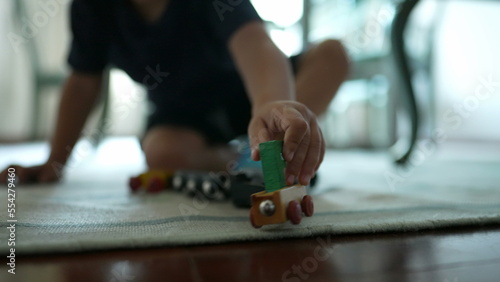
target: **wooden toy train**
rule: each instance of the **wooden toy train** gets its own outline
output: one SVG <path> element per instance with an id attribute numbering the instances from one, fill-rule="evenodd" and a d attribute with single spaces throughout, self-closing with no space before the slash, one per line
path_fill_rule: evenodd
<path id="1" fill-rule="evenodd" d="M 312 216 L 314 212 L 314 204 L 311 196 L 307 195 L 306 187 L 302 185 L 295 185 L 286 187 L 285 177 L 284 172 L 286 164 L 282 154 L 283 141 L 271 141 L 269 142 L 261 143 L 259 147 L 261 158 L 264 178 L 265 190 L 251 195 L 250 221 L 253 227 L 258 228 L 264 225 L 283 223 L 289 220 L 294 224 L 300 224 L 303 212 L 308 217 Z"/>
<path id="2" fill-rule="evenodd" d="M 222 200 L 228 198 L 230 186 L 229 175 L 226 174 L 218 175 L 214 173 L 199 172 L 193 171 L 181 171 L 173 172 L 158 170 L 151 170 L 129 179 L 129 186 L 132 192 L 134 193 L 142 191 L 148 193 L 157 193 L 171 188 L 174 190 L 183 192 L 190 196 L 199 195 L 211 200 Z"/>
<path id="3" fill-rule="evenodd" d="M 282 156 L 283 141 L 271 141 L 260 144 L 260 151 L 262 163 L 262 172 L 254 170 L 241 171 L 235 174 L 223 173 L 212 173 L 188 171 L 181 171 L 173 172 L 157 170 L 151 170 L 129 179 L 130 190 L 134 193 L 141 191 L 148 193 L 157 193 L 170 188 L 177 191 L 183 192 L 190 196 L 202 196 L 210 200 L 222 200 L 230 198 L 237 207 L 250 207 L 250 221 L 253 227 L 258 228 L 264 225 L 283 223 L 289 220 L 294 224 L 299 224 L 303 214 L 308 217 L 314 214 L 314 204 L 311 196 L 307 195 L 306 187 L 301 185 L 294 185 L 287 187 L 284 177 L 284 171 L 286 164 Z M 315 184 L 312 180 L 311 186 Z"/>

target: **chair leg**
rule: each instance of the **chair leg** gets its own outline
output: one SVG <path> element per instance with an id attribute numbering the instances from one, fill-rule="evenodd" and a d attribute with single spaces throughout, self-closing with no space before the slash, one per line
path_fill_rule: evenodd
<path id="1" fill-rule="evenodd" d="M 33 106 L 32 111 L 31 125 L 29 126 L 31 127 L 30 134 L 30 141 L 34 141 L 38 140 L 40 131 L 39 125 L 40 127 L 41 109 L 42 105 L 40 104 L 42 99 L 41 100 L 42 89 L 41 85 L 38 80 L 39 79 L 35 76 L 38 74 L 34 74 L 35 78 L 35 82 L 33 86 L 34 88 L 34 96 L 32 97 L 33 101 L 32 106 Z"/>
<path id="2" fill-rule="evenodd" d="M 405 48 L 404 39 L 404 33 L 409 17 L 419 0 L 407 0 L 402 3 L 393 21 L 391 39 L 394 56 L 395 56 L 396 66 L 399 71 L 404 89 L 404 93 L 403 100 L 411 121 L 411 129 L 410 142 L 409 146 L 404 153 L 396 158 L 396 163 L 404 165 L 409 159 L 416 144 L 419 127 L 419 115 L 418 108 L 415 97 L 414 89 L 412 83 L 412 75 L 408 63 L 408 59 Z"/>

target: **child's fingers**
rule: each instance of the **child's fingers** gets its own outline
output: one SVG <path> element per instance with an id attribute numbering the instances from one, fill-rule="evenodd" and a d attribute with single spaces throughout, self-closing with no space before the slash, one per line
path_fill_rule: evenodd
<path id="1" fill-rule="evenodd" d="M 260 156 L 258 147 L 260 143 L 270 141 L 274 139 L 283 139 L 284 143 L 283 148 L 283 157 L 287 161 L 286 176 L 287 185 L 293 185 L 297 179 L 302 185 L 307 185 L 314 175 L 323 159 L 325 150 L 325 145 L 323 136 L 315 117 L 306 107 L 297 103 L 290 103 L 284 106 L 277 104 L 268 111 L 262 111 L 263 115 L 254 115 L 248 130 L 253 160 L 260 160 Z"/>
<path id="2" fill-rule="evenodd" d="M 315 168 L 315 173 L 317 172 L 320 166 L 324 159 L 326 148 L 325 140 L 323 135 L 322 131 L 318 125 L 318 129 L 321 141 L 320 156 L 320 158 Z"/>
<path id="3" fill-rule="evenodd" d="M 287 150 L 285 154 L 285 159 L 288 161 L 286 171 L 286 175 L 287 185 L 293 185 L 297 177 L 299 177 L 303 163 L 307 156 L 309 148 L 310 140 L 310 132 L 308 124 L 304 130 L 300 126 L 295 129 L 302 129 L 297 132 L 292 132 L 288 135 L 288 130 L 285 134 L 285 142 L 284 147 L 288 146 Z M 295 148 L 295 151 L 291 151 L 290 147 Z M 292 125 L 291 128 L 295 128 Z"/>
<path id="4" fill-rule="evenodd" d="M 23 167 L 19 166 L 16 169 L 16 177 L 18 181 L 19 184 L 24 184 L 28 183 L 31 177 L 30 174 L 29 176 L 30 171 Z"/>
<path id="5" fill-rule="evenodd" d="M 15 168 L 16 172 L 15 172 L 17 180 L 19 184 L 28 184 L 33 183 L 37 181 L 37 177 L 40 171 L 40 166 L 29 167 L 17 166 L 12 166 Z"/>
<path id="6" fill-rule="evenodd" d="M 9 168 L 13 168 L 15 170 L 14 175 L 15 173 L 15 180 L 17 184 L 27 184 L 41 182 L 39 183 L 49 182 L 53 182 L 59 180 L 59 176 L 55 173 L 49 169 L 48 169 L 42 165 L 30 167 L 25 167 L 18 165 L 11 165 L 0 173 L 0 184 L 7 184 L 7 180 L 9 179 L 9 171 L 8 173 Z"/>
<path id="7" fill-rule="evenodd" d="M 302 147 L 304 146 L 304 139 L 308 139 L 310 130 L 308 122 L 301 115 L 299 116 L 287 119 L 286 127 L 280 129 L 285 133 L 284 137 L 283 156 L 287 162 L 291 162 L 295 159 L 295 155 L 300 151 L 304 154 L 306 149 Z M 305 140 L 306 142 L 309 140 Z"/>
<path id="8" fill-rule="evenodd" d="M 270 141 L 271 137 L 265 123 L 261 118 L 256 118 L 258 119 L 253 119 L 250 125 L 248 130 L 250 142 L 251 152 L 251 156 L 254 161 L 259 161 L 260 157 L 259 144 L 265 142 Z"/>
<path id="9" fill-rule="evenodd" d="M 307 154 L 304 160 L 301 165 L 302 165 L 300 172 L 299 182 L 303 185 L 308 185 L 315 172 L 317 166 L 321 158 L 322 143 L 322 139 L 316 123 L 311 123 L 311 135 L 307 150 Z"/>
<path id="10" fill-rule="evenodd" d="M 21 183 L 21 177 L 23 174 L 23 167 L 13 164 L 11 165 L 10 165 L 0 173 L 0 183 L 3 184 L 7 184 L 9 179 L 12 177 L 9 177 L 9 169 L 14 169 L 15 180 L 17 183 Z"/>

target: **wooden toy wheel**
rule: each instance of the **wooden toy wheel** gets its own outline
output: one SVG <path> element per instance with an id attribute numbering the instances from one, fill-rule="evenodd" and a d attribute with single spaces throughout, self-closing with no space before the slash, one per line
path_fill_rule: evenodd
<path id="1" fill-rule="evenodd" d="M 314 213 L 314 204 L 311 196 L 309 195 L 305 195 L 302 200 L 301 204 L 302 210 L 307 218 L 313 215 Z"/>
<path id="2" fill-rule="evenodd" d="M 134 192 L 138 191 L 142 183 L 141 184 L 141 179 L 138 177 L 131 177 L 129 180 L 129 186 L 132 192 Z"/>
<path id="3" fill-rule="evenodd" d="M 255 221 L 255 208 L 252 207 L 250 211 L 250 222 L 251 224 L 254 228 L 258 228 L 257 229 L 262 227 L 261 225 L 257 225 Z"/>
<path id="4" fill-rule="evenodd" d="M 155 177 L 150 180 L 148 187 L 148 191 L 152 193 L 156 193 L 161 191 L 163 190 L 165 185 L 163 181 L 159 178 Z"/>
<path id="5" fill-rule="evenodd" d="M 193 197 L 199 194 L 199 192 L 198 192 L 201 186 L 201 181 L 197 176 L 197 175 L 192 174 L 194 175 L 188 175 L 186 179 L 185 186 L 183 189 L 183 193 L 184 191 L 189 197 Z"/>
<path id="6" fill-rule="evenodd" d="M 181 191 L 184 186 L 186 181 L 185 176 L 185 175 L 181 173 L 178 173 L 172 177 L 172 187 L 174 190 Z"/>
<path id="7" fill-rule="evenodd" d="M 299 224 L 301 221 L 302 216 L 302 212 L 300 204 L 296 201 L 290 201 L 287 208 L 287 216 L 290 221 L 294 224 Z"/>

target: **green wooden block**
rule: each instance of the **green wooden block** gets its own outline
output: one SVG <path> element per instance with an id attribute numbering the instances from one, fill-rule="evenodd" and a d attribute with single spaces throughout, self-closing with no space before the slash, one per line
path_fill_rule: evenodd
<path id="1" fill-rule="evenodd" d="M 286 163 L 282 155 L 283 141 L 279 141 L 275 140 L 259 144 L 260 154 L 262 165 L 264 179 L 265 189 L 268 192 L 272 192 L 285 187 L 286 185 L 284 170 L 286 166 Z"/>

